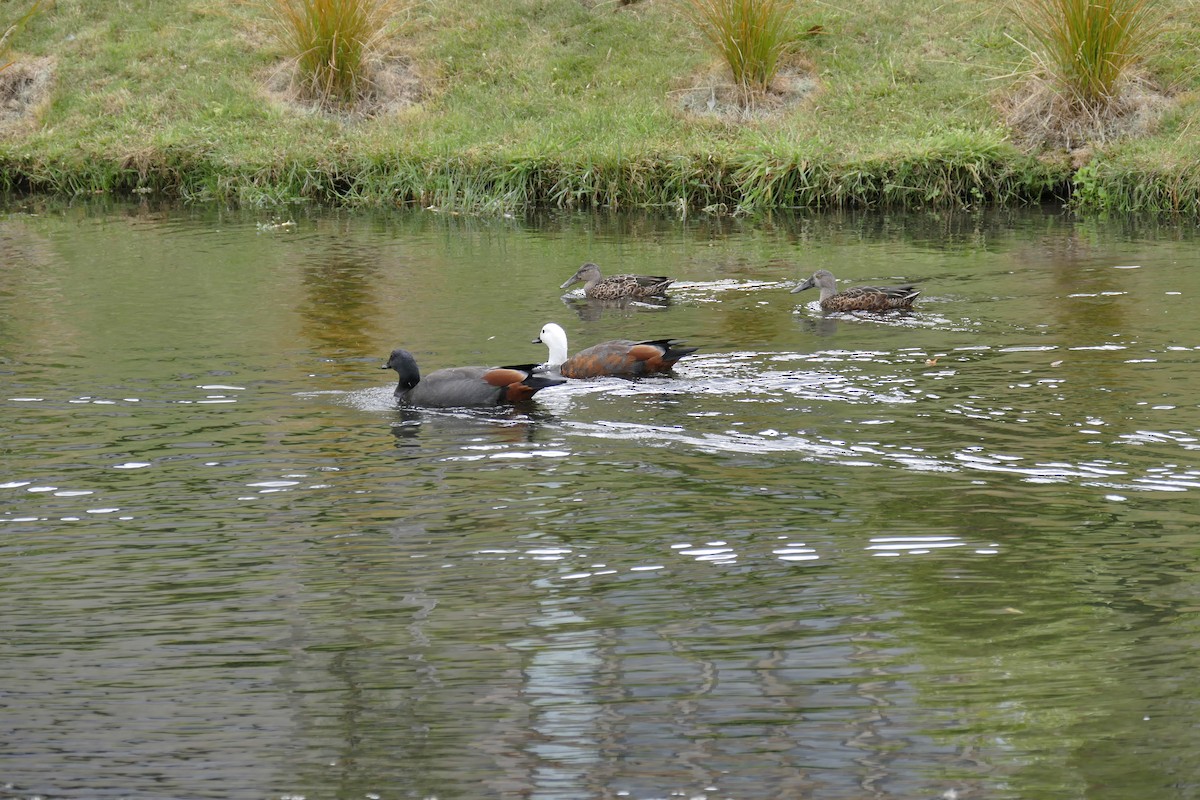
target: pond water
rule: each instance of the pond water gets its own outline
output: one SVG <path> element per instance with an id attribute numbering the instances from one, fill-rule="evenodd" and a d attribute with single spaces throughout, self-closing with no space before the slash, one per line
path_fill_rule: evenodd
<path id="1" fill-rule="evenodd" d="M 754 221 L 615 216 L 476 219 L 430 213 L 264 213 L 110 205 L 64 208 L 14 204 L 0 219 L 0 641 L 0 798 L 812 798 L 1190 798 L 1200 796 L 1200 325 L 1196 227 L 1122 220 L 1074 221 L 1052 210 L 988 214 L 816 215 Z M 398 411 L 390 400 L 396 374 L 378 369 L 392 347 L 412 349 L 423 367 L 538 362 L 547 351 L 531 341 L 548 320 L 566 327 L 573 350 L 611 338 L 679 337 L 701 347 L 669 376 L 576 382 L 542 391 L 528 407 L 483 411 Z M 824 315 L 791 285 L 822 267 L 846 284 L 918 281 L 924 290 L 912 314 Z M 597 308 L 562 295 L 557 286 L 587 259 L 606 270 L 676 276 L 671 304 Z"/>

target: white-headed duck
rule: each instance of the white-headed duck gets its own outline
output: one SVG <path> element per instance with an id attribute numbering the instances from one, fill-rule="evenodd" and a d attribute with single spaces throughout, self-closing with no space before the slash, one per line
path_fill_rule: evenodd
<path id="1" fill-rule="evenodd" d="M 567 378 L 587 378 L 603 376 L 618 376 L 633 377 L 670 371 L 678 360 L 698 349 L 697 347 L 681 347 L 678 340 L 666 339 L 637 342 L 626 340 L 612 340 L 595 345 L 568 357 L 567 337 L 563 328 L 555 323 L 547 323 L 533 343 L 545 343 L 549 351 L 549 359 L 546 366 Z"/>

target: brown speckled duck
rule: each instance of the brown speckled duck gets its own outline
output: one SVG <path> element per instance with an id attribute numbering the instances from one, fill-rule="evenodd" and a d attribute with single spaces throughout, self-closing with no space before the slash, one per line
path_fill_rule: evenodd
<path id="1" fill-rule="evenodd" d="M 547 323 L 541 330 L 539 336 L 533 343 L 545 343 L 549 349 L 548 369 L 559 372 L 563 377 L 577 379 L 604 376 L 634 377 L 670 371 L 678 360 L 698 349 L 697 347 L 681 347 L 678 340 L 666 339 L 637 342 L 626 340 L 612 340 L 595 345 L 568 357 L 567 337 L 563 328 L 555 323 Z"/>
<path id="2" fill-rule="evenodd" d="M 817 286 L 820 290 L 819 304 L 822 310 L 829 312 L 861 310 L 872 311 L 879 311 L 910 308 L 920 291 L 912 285 L 889 287 L 862 286 L 849 288 L 841 292 L 836 291 L 834 274 L 823 269 L 817 271 L 809 278 L 792 289 L 790 293 L 795 293 Z"/>
<path id="3" fill-rule="evenodd" d="M 432 407 L 492 406 L 529 400 L 541 388 L 565 383 L 565 378 L 537 371 L 537 364 L 502 367 L 459 367 L 436 370 L 422 378 L 413 354 L 405 349 L 395 349 L 381 369 L 393 369 L 399 374 L 399 381 L 393 395 L 401 405 Z"/>
<path id="4" fill-rule="evenodd" d="M 662 276 L 649 276 L 628 274 L 614 275 L 603 279 L 598 265 L 589 262 L 583 264 L 572 277 L 563 283 L 560 288 L 565 289 L 580 281 L 584 282 L 584 293 L 587 298 L 598 300 L 611 300 L 665 297 L 665 291 L 673 283 L 674 279 Z"/>

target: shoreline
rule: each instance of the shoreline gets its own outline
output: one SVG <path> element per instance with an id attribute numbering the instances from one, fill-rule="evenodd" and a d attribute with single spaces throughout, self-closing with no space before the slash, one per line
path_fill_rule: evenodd
<path id="1" fill-rule="evenodd" d="M 412 5 L 397 23 L 388 75 L 401 94 L 381 101 L 373 117 L 323 114 L 287 101 L 282 61 L 259 5 L 216 0 L 200 9 L 184 4 L 110 4 L 100 0 L 81 0 L 43 8 L 13 38 L 15 68 L 43 69 L 46 90 L 0 127 L 0 191 L 70 197 L 100 193 L 271 208 L 298 201 L 345 207 L 419 207 L 473 214 L 504 214 L 536 209 L 670 209 L 689 214 L 751 215 L 779 209 L 888 209 L 1014 207 L 1056 202 L 1081 212 L 1162 212 L 1200 216 L 1200 85 L 1190 43 L 1200 38 L 1200 18 L 1176 12 L 1148 68 L 1167 99 L 1147 133 L 1067 150 L 1022 150 L 998 110 L 1023 57 L 1012 18 L 999 11 L 941 5 L 931 0 L 865 0 L 851 8 L 801 6 L 800 37 L 790 68 L 804 86 L 789 102 L 741 119 L 697 113 L 696 92 L 721 79 L 711 52 L 672 0 L 609 4 L 571 0 L 506 0 L 483 7 L 467 0 L 439 0 Z"/>
<path id="2" fill-rule="evenodd" d="M 356 168 L 352 165 L 285 163 L 270 167 L 246 164 L 243 170 L 217 171 L 197 158 L 188 170 L 168 161 L 151 159 L 136 167 L 93 159 L 86 165 L 7 164 L 0 155 L 0 188 L 10 194 L 62 196 L 105 194 L 132 199 L 148 194 L 188 202 L 219 202 L 266 207 L 300 201 L 343 207 L 418 207 L 467 213 L 516 213 L 531 209 L 610 210 L 668 209 L 683 213 L 750 214 L 773 210 L 971 208 L 986 206 L 1013 207 L 1072 201 L 1072 175 L 1031 160 L 964 162 L 951 158 L 853 164 L 792 163 L 748 157 L 736 162 L 722 162 L 700 155 L 581 164 L 528 159 L 466 163 L 458 158 Z"/>

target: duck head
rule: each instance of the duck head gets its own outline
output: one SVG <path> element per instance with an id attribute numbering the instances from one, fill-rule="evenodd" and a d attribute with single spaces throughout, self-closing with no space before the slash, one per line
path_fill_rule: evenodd
<path id="1" fill-rule="evenodd" d="M 834 277 L 830 271 L 821 269 L 815 272 L 814 274 L 791 290 L 790 293 L 797 293 L 817 286 L 823 289 L 833 290 L 835 285 Z"/>
<path id="2" fill-rule="evenodd" d="M 399 348 L 392 351 L 386 363 L 381 365 L 380 369 L 394 369 L 399 375 L 398 391 L 408 391 L 415 387 L 420 381 L 420 373 L 414 356 L 405 349 Z"/>
<path id="3" fill-rule="evenodd" d="M 595 263 L 589 262 L 583 264 L 576 272 L 575 274 L 561 285 L 559 289 L 565 289 L 582 280 L 585 284 L 598 282 L 601 276 L 599 267 Z"/>
<path id="4" fill-rule="evenodd" d="M 538 337 L 534 339 L 532 343 L 543 343 L 548 347 L 549 355 L 547 366 L 554 368 L 567 360 L 568 350 L 567 337 L 564 329 L 556 323 L 548 323 L 542 327 Z"/>

